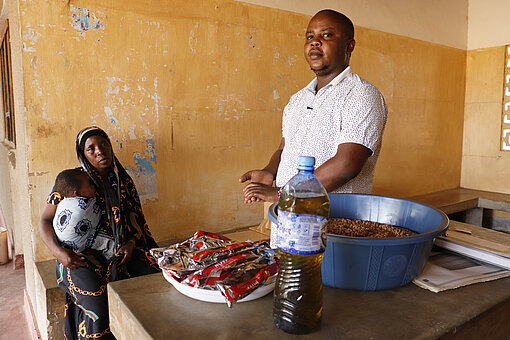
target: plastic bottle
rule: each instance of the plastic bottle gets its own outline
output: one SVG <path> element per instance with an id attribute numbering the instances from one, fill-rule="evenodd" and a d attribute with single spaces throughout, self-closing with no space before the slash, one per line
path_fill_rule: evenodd
<path id="1" fill-rule="evenodd" d="M 273 320 L 276 326 L 286 332 L 296 334 L 305 334 L 317 330 L 320 326 L 322 315 L 322 289 L 321 264 L 326 245 L 326 234 L 325 225 L 329 212 L 330 201 L 326 191 L 322 185 L 313 174 L 315 162 L 313 157 L 300 156 L 298 160 L 298 172 L 281 190 L 278 206 L 278 223 L 276 244 L 279 252 L 280 264 L 274 295 Z"/>

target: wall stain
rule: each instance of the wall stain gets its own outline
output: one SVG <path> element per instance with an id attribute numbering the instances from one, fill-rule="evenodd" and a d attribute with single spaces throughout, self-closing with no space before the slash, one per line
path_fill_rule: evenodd
<path id="1" fill-rule="evenodd" d="M 39 138 L 46 138 L 51 137 L 55 135 L 61 135 L 62 127 L 58 127 L 57 125 L 53 125 L 53 126 L 39 124 L 36 129 L 36 137 Z"/>
<path id="2" fill-rule="evenodd" d="M 174 148 L 174 125 L 172 120 L 171 125 L 171 149 L 173 152 Z"/>
<path id="3" fill-rule="evenodd" d="M 28 173 L 29 178 L 30 177 L 33 177 L 42 176 L 50 173 L 50 171 L 42 171 L 40 172 L 32 172 Z"/>

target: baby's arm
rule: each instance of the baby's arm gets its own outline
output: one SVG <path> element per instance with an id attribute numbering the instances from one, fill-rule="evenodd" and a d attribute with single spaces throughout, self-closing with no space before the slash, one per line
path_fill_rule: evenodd
<path id="1" fill-rule="evenodd" d="M 78 255 L 71 250 L 62 247 L 58 244 L 52 225 L 57 206 L 52 204 L 47 204 L 42 212 L 39 224 L 39 232 L 43 241 L 48 247 L 54 256 L 65 266 L 72 269 L 87 266 L 85 258 Z"/>

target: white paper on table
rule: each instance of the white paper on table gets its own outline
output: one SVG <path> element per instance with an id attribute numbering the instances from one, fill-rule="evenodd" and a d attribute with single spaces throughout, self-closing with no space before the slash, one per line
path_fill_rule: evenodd
<path id="1" fill-rule="evenodd" d="M 413 282 L 420 287 L 436 292 L 452 289 L 476 283 L 489 281 L 510 276 L 510 271 L 503 268 L 448 252 L 432 252 L 423 271 Z"/>

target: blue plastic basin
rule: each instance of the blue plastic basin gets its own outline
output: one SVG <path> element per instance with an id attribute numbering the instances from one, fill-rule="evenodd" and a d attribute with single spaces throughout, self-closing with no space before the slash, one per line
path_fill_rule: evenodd
<path id="1" fill-rule="evenodd" d="M 363 194 L 329 194 L 331 204 L 330 209 L 330 217 L 356 219 L 388 224 L 406 228 L 418 233 L 418 235 L 399 238 L 387 238 L 383 239 L 346 236 L 327 234 L 327 245 L 322 264 L 322 277 L 324 285 L 338 288 L 369 291 L 388 289 L 402 286 L 407 284 L 422 272 L 430 253 L 435 238 L 445 233 L 449 224 L 449 220 L 445 213 L 432 207 L 413 201 L 392 197 Z M 277 202 L 270 206 L 268 214 L 272 222 L 277 223 Z"/>

